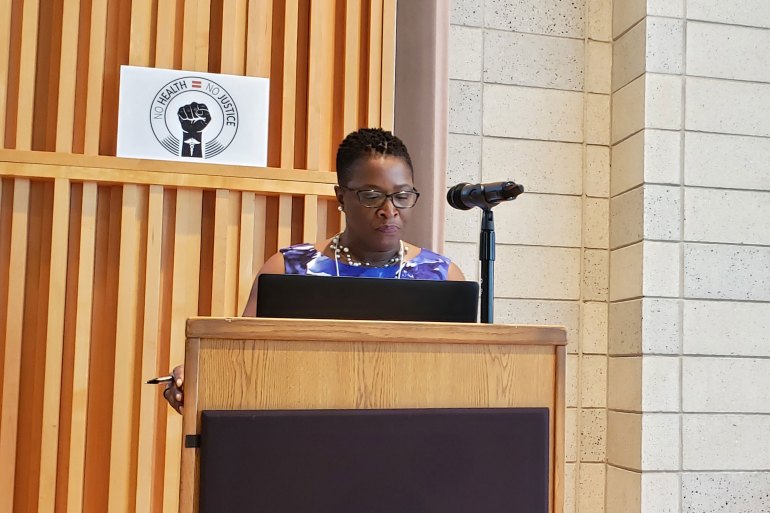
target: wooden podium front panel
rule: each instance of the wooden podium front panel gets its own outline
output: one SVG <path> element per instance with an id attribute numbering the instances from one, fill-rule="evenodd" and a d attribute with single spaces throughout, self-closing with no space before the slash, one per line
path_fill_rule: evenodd
<path id="1" fill-rule="evenodd" d="M 359 409 L 548 407 L 551 413 L 549 421 L 551 446 L 550 464 L 552 511 L 561 511 L 561 477 L 563 466 L 564 331 L 558 328 L 358 321 L 329 321 L 254 319 L 212 319 L 189 321 L 186 372 L 184 435 L 200 433 L 200 411 L 207 410 L 271 409 Z M 197 493 L 196 450 L 184 448 L 181 511 L 193 511 Z"/>

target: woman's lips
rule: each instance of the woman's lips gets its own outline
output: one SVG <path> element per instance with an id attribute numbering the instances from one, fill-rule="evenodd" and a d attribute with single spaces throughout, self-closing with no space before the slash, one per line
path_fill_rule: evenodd
<path id="1" fill-rule="evenodd" d="M 387 234 L 391 234 L 395 233 L 401 229 L 396 225 L 383 225 L 379 227 L 378 226 L 377 231 Z"/>

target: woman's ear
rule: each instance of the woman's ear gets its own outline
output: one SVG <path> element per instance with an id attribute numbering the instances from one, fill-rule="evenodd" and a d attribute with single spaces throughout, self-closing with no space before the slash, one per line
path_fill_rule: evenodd
<path id="1" fill-rule="evenodd" d="M 344 207 L 343 195 L 344 193 L 343 189 L 339 186 L 335 185 L 334 189 L 336 198 L 340 206 Z"/>

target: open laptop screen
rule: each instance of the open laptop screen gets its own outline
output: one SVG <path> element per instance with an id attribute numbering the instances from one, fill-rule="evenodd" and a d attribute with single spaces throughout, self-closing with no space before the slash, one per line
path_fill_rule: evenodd
<path id="1" fill-rule="evenodd" d="M 257 306 L 257 317 L 325 319 L 379 320 L 443 322 L 477 322 L 479 286 L 476 282 L 459 281 L 411 280 L 293 275 L 266 275 L 259 276 Z"/>

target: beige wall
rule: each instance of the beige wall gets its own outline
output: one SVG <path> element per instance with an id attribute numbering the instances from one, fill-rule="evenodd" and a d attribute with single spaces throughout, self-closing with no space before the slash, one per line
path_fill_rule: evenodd
<path id="1" fill-rule="evenodd" d="M 527 195 L 496 210 L 498 241 L 496 319 L 500 322 L 564 324 L 569 330 L 566 512 L 609 512 L 770 512 L 770 163 L 770 5 L 764 0 L 595 0 L 453 0 L 450 31 L 449 184 L 513 178 L 527 186 Z M 478 215 L 449 211 L 446 220 L 447 251 L 470 276 L 476 277 Z"/>
<path id="2" fill-rule="evenodd" d="M 535 0 L 456 1 L 452 4 L 449 52 L 449 167 L 447 184 L 512 179 L 525 185 L 528 192 L 511 204 L 500 205 L 495 211 L 497 236 L 496 322 L 562 324 L 568 328 L 567 458 L 566 511 L 600 512 L 604 510 L 608 290 L 609 253 L 608 248 L 609 187 L 611 16 L 609 1 L 591 0 L 566 2 Z M 446 222 L 446 250 L 469 276 L 477 277 L 479 213 L 448 210 Z"/>

